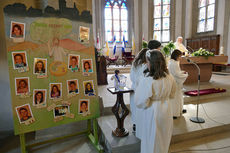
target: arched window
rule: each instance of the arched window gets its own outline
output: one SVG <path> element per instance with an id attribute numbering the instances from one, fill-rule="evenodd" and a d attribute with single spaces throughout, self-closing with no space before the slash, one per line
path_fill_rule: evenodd
<path id="1" fill-rule="evenodd" d="M 214 25 L 215 9 L 215 0 L 199 0 L 198 9 L 199 7 L 198 26 L 197 31 L 198 33 L 212 31 L 214 30 Z"/>
<path id="2" fill-rule="evenodd" d="M 154 11 L 153 18 L 154 16 L 153 31 L 153 39 L 157 40 L 164 43 L 165 42 L 169 42 L 170 40 L 170 0 L 154 0 Z"/>
<path id="3" fill-rule="evenodd" d="M 117 42 L 122 42 L 124 37 L 126 42 L 128 41 L 128 14 L 126 0 L 105 0 L 104 16 L 105 22 L 104 21 L 105 29 L 105 40 L 107 40 L 109 42 L 113 42 L 115 36 Z"/>

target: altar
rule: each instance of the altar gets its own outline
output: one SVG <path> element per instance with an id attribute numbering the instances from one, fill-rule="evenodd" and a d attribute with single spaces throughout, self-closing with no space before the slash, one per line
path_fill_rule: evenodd
<path id="1" fill-rule="evenodd" d="M 223 56 L 215 55 L 217 56 L 201 57 L 203 56 L 189 57 L 181 57 L 180 62 L 181 71 L 182 70 L 188 72 L 188 77 L 185 82 L 185 84 L 194 83 L 196 83 L 198 80 L 198 71 L 195 65 L 187 61 L 187 59 L 189 59 L 194 62 L 197 63 L 200 69 L 200 81 L 203 82 L 208 82 L 211 78 L 212 74 L 212 70 L 213 64 L 226 63 L 227 65 L 228 57 L 229 56 Z"/>

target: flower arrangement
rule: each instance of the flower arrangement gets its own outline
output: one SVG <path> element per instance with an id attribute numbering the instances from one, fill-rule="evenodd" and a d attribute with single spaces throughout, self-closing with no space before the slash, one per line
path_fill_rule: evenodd
<path id="1" fill-rule="evenodd" d="M 210 56 L 214 56 L 214 53 L 208 51 L 202 48 L 198 49 L 200 50 L 194 52 L 193 54 L 192 52 L 192 56 L 203 56 L 207 58 Z"/>

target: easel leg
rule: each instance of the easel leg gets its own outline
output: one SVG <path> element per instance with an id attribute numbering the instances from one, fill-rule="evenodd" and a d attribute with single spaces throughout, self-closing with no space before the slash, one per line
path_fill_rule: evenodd
<path id="1" fill-rule="evenodd" d="M 88 133 L 89 135 L 91 132 L 91 119 L 88 119 L 87 121 Z"/>
<path id="2" fill-rule="evenodd" d="M 21 153 L 26 153 L 26 148 L 25 135 L 23 134 L 18 135 L 20 136 L 20 141 L 21 149 Z"/>
<path id="3" fill-rule="evenodd" d="M 96 119 L 93 119 L 93 126 L 94 132 L 95 144 L 98 145 L 98 131 Z"/>
<path id="4" fill-rule="evenodd" d="M 89 131 L 88 137 L 94 146 L 98 151 L 100 153 L 104 152 L 103 151 L 103 150 L 100 146 L 98 142 L 98 132 L 97 123 L 96 119 L 92 119 L 92 120 L 88 120 L 88 133 Z M 91 132 L 91 121 L 93 120 L 93 135 Z"/>

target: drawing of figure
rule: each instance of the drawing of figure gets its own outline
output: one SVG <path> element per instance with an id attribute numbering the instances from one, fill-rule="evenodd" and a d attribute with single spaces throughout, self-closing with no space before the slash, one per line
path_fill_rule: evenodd
<path id="1" fill-rule="evenodd" d="M 52 41 L 52 46 L 50 41 L 48 41 L 48 42 L 47 46 L 48 45 L 49 56 L 52 57 L 52 56 L 54 57 L 54 61 L 58 61 L 63 62 L 63 56 L 66 56 L 67 55 L 63 48 L 60 46 L 60 40 L 58 38 L 54 37 Z"/>

